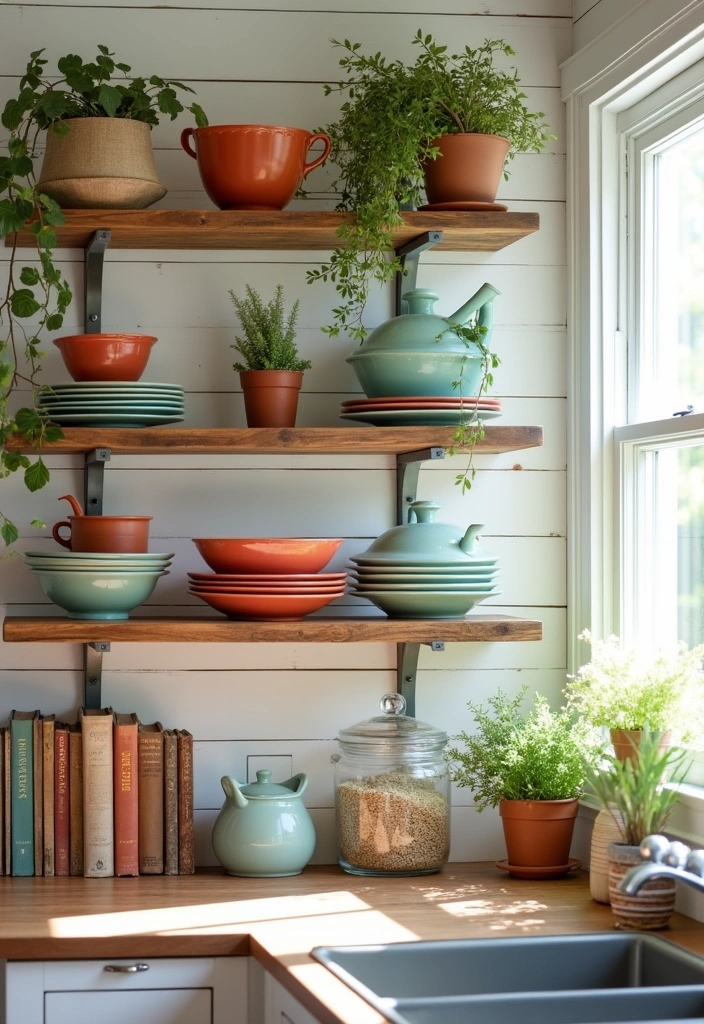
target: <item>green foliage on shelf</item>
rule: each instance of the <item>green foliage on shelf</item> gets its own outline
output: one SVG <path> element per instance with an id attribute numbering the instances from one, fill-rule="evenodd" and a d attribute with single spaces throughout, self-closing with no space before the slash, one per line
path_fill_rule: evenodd
<path id="1" fill-rule="evenodd" d="M 265 304 L 258 292 L 249 285 L 245 286 L 246 296 L 243 300 L 230 290 L 229 294 L 240 321 L 244 337 L 235 335 L 235 344 L 229 346 L 241 354 L 244 361 L 233 364 L 233 369 L 239 372 L 255 370 L 280 370 L 301 372 L 311 368 L 311 361 L 300 359 L 295 339 L 300 300 L 295 301 L 287 318 L 284 311 L 283 287 L 280 283 L 276 286 L 274 298 Z"/>

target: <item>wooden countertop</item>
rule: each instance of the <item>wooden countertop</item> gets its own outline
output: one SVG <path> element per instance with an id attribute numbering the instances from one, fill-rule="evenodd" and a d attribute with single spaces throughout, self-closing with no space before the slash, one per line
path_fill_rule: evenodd
<path id="1" fill-rule="evenodd" d="M 417 940 L 582 933 L 613 930 L 611 909 L 590 900 L 587 874 L 582 871 L 555 881 L 524 881 L 511 878 L 491 864 L 450 864 L 439 874 L 408 878 L 365 878 L 348 875 L 336 867 L 311 867 L 292 878 L 252 879 L 230 877 L 215 869 L 200 871 L 195 875 L 104 879 L 60 878 L 0 878 L 0 957 L 12 960 L 252 955 L 324 1024 L 380 1024 L 380 1015 L 307 955 L 315 945 L 343 945 Z M 674 914 L 670 929 L 659 934 L 704 956 L 704 924 Z"/>

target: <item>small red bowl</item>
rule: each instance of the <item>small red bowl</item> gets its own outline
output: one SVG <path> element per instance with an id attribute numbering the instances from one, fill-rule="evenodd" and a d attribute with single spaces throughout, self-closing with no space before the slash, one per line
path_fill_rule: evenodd
<path id="1" fill-rule="evenodd" d="M 336 595 L 256 595 L 218 594 L 205 592 L 196 595 L 212 607 L 231 618 L 240 619 L 278 620 L 299 621 L 306 615 L 318 610 L 336 599 Z"/>
<path id="2" fill-rule="evenodd" d="M 307 574 L 318 573 L 331 559 L 342 543 L 342 538 L 192 538 L 204 561 L 218 574 Z"/>
<path id="3" fill-rule="evenodd" d="M 122 334 L 101 334 L 66 336 L 54 339 L 53 343 L 58 347 L 69 374 L 76 381 L 138 381 L 146 367 L 153 344 L 158 340 L 155 336 Z"/>

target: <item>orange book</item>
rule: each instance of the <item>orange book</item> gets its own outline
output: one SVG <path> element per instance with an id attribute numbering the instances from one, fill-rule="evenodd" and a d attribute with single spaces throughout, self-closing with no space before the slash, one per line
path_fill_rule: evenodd
<path id="1" fill-rule="evenodd" d="M 4 728 L 0 728 L 0 823 L 3 839 L 0 845 L 0 875 L 6 873 L 5 864 L 4 822 L 5 808 L 4 764 L 5 754 Z"/>
<path id="2" fill-rule="evenodd" d="M 54 734 L 54 750 L 55 756 L 54 769 L 54 871 L 56 876 L 68 876 L 70 872 L 70 839 L 69 764 L 69 737 L 68 726 L 64 723 L 56 723 Z"/>
<path id="3" fill-rule="evenodd" d="M 139 721 L 136 714 L 122 714 L 116 713 L 114 717 L 113 737 L 114 745 L 114 802 L 115 824 L 115 875 L 120 876 L 135 876 L 139 874 L 138 732 Z"/>
<path id="4" fill-rule="evenodd" d="M 168 875 L 179 875 L 178 839 L 178 773 L 177 750 L 178 737 L 176 730 L 164 730 L 164 828 L 165 832 L 164 855 L 164 873 Z"/>
<path id="5" fill-rule="evenodd" d="M 178 816 L 179 838 L 179 874 L 191 874 L 195 872 L 194 814 L 193 759 L 193 736 L 186 730 L 178 730 Z"/>
<path id="6" fill-rule="evenodd" d="M 148 725 L 139 725 L 138 734 L 139 835 L 139 868 L 141 874 L 162 874 L 164 870 L 164 751 L 163 728 L 160 722 Z"/>
<path id="7" fill-rule="evenodd" d="M 83 757 L 81 728 L 79 723 L 69 725 L 69 791 L 70 825 L 69 839 L 70 851 L 70 876 L 84 876 L 84 865 L 83 852 L 84 848 L 83 783 Z"/>

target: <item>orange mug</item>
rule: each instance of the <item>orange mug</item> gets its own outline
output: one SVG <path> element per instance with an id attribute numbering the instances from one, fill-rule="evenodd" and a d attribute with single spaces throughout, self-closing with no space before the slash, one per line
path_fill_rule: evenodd
<path id="1" fill-rule="evenodd" d="M 330 137 L 323 133 L 313 134 L 304 129 L 264 125 L 222 125 L 200 128 L 187 127 L 181 134 L 181 146 L 197 162 L 202 182 L 209 197 L 221 210 L 281 210 L 291 201 L 304 178 L 327 159 L 331 146 Z M 309 149 L 318 139 L 324 142 L 324 152 L 310 163 L 305 162 Z M 192 137 L 195 143 L 195 151 L 189 142 Z"/>
<path id="2" fill-rule="evenodd" d="M 153 516 L 85 516 L 78 500 L 71 495 L 64 495 L 59 500 L 68 500 L 75 514 L 53 526 L 52 535 L 57 542 L 71 551 L 80 552 L 125 553 L 144 553 L 148 552 L 149 524 Z M 62 527 L 69 527 L 70 533 L 67 538 L 62 537 L 60 531 Z"/>

